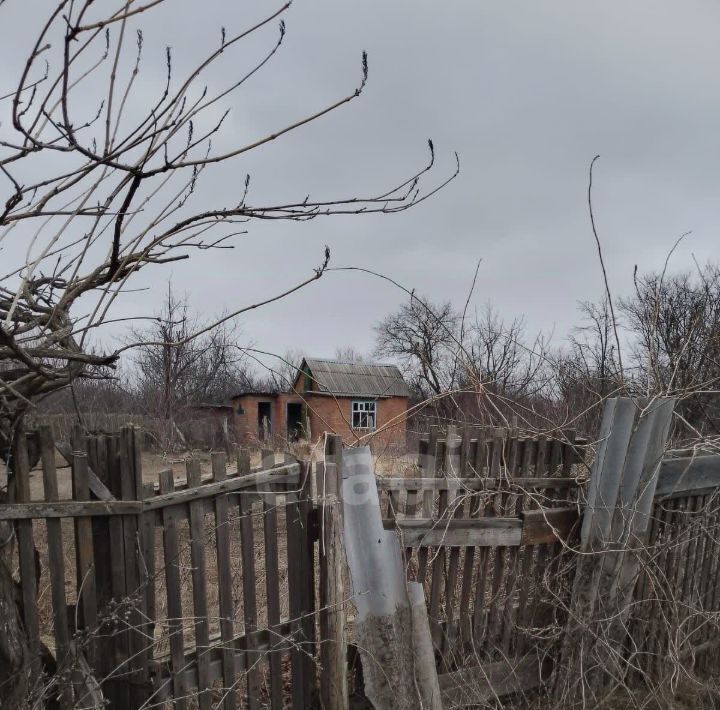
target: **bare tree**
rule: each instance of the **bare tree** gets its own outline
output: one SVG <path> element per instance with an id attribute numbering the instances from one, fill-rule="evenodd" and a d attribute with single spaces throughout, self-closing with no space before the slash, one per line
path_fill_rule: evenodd
<path id="1" fill-rule="evenodd" d="M 297 201 L 255 203 L 247 175 L 232 204 L 199 204 L 198 186 L 217 165 L 231 161 L 325 116 L 360 96 L 368 77 L 367 57 L 363 55 L 357 84 L 337 100 L 292 117 L 285 126 L 269 126 L 266 136 L 221 150 L 213 140 L 222 129 L 229 111 L 222 108 L 279 51 L 285 35 L 285 3 L 254 26 L 234 32 L 220 30 L 217 42 L 194 67 L 178 78 L 170 48 L 164 54 L 165 80 L 154 98 L 138 83 L 146 52 L 142 23 L 147 14 L 166 10 L 166 0 L 117 0 L 114 10 L 92 0 L 56 0 L 46 17 L 38 17 L 38 31 L 27 51 L 14 89 L 0 95 L 3 131 L 0 141 L 0 172 L 7 190 L 0 207 L 0 246 L 4 251 L 0 283 L 0 446 L 6 459 L 23 415 L 43 396 L 69 386 L 76 378 L 102 377 L 117 364 L 122 352 L 147 342 L 109 346 L 106 326 L 114 324 L 113 307 L 141 270 L 188 258 L 191 251 L 224 249 L 255 220 L 303 221 L 326 216 L 400 212 L 422 201 L 454 177 L 423 190 L 422 180 L 434 163 L 433 145 L 427 165 L 374 194 L 312 200 L 300 187 Z M 243 70 L 231 58 L 246 39 L 278 22 L 280 27 L 264 58 Z M 328 249 L 313 271 L 264 301 L 244 306 L 225 316 L 225 321 L 247 310 L 287 296 L 322 276 L 330 259 Z M 29 684 L 21 653 L 9 658 L 0 643 L 0 664 L 21 684 Z M 17 615 L 4 614 L 0 626 L 0 638 L 16 638 L 21 627 Z M 7 564 L 0 564 L 0 590 L 10 586 Z M 87 103 L 97 100 L 97 108 L 87 113 Z"/>
<path id="2" fill-rule="evenodd" d="M 341 347 L 337 347 L 334 354 L 335 359 L 341 362 L 362 363 L 367 361 L 369 359 L 354 347 L 352 346 L 345 346 Z"/>
<path id="3" fill-rule="evenodd" d="M 545 338 L 541 332 L 528 340 L 524 318 L 516 318 L 509 322 L 503 320 L 489 303 L 466 330 L 464 350 L 468 355 L 464 358 L 463 379 L 469 384 L 501 395 L 507 398 L 531 397 L 540 393 L 545 387 L 547 382 L 545 346 Z"/>
<path id="4" fill-rule="evenodd" d="M 170 449 L 179 441 L 185 447 L 184 437 L 177 423 L 188 417 L 188 408 L 193 405 L 224 402 L 250 381 L 244 350 L 238 344 L 239 334 L 231 323 L 226 322 L 207 331 L 205 322 L 192 315 L 186 298 L 176 297 L 169 282 L 167 293 L 161 310 L 152 324 L 143 328 L 133 328 L 131 338 L 139 344 L 134 353 L 134 367 L 130 378 L 138 404 L 145 412 L 164 422 L 161 443 L 164 449 Z M 204 331 L 199 337 L 190 337 L 194 332 Z"/>
<path id="5" fill-rule="evenodd" d="M 423 396 L 441 395 L 455 386 L 457 347 L 457 334 L 460 318 L 449 302 L 433 304 L 413 296 L 410 301 L 376 325 L 376 356 L 395 358 L 400 362 L 412 386 Z"/>
<path id="6" fill-rule="evenodd" d="M 288 349 L 282 356 L 274 355 L 261 363 L 261 375 L 248 385 L 252 388 L 274 392 L 287 392 L 294 383 L 306 354 L 300 349 Z"/>
<path id="7" fill-rule="evenodd" d="M 282 16 L 287 3 L 255 26 L 230 35 L 223 30 L 219 42 L 199 64 L 178 80 L 174 75 L 170 49 L 166 56 L 167 82 L 142 116 L 133 115 L 129 108 L 143 59 L 144 39 L 139 23 L 147 10 L 158 11 L 165 2 L 121 2 L 113 13 L 104 15 L 98 3 L 60 1 L 44 23 L 22 69 L 17 88 L 4 98 L 14 136 L 1 141 L 0 169 L 10 190 L 0 217 L 0 238 L 6 247 L 14 237 L 28 244 L 15 266 L 5 261 L 0 294 L 0 359 L 12 362 L 13 367 L 4 371 L 0 407 L 3 421 L 15 421 L 37 396 L 62 387 L 91 370 L 116 365 L 122 347 L 93 353 L 89 346 L 92 334 L 110 321 L 111 307 L 139 270 L 187 258 L 192 249 L 223 249 L 253 219 L 306 220 L 328 215 L 403 211 L 429 195 L 420 191 L 420 179 L 431 167 L 433 158 L 425 168 L 376 195 L 326 200 L 303 198 L 297 202 L 253 205 L 247 177 L 234 205 L 194 206 L 197 186 L 211 167 L 242 155 L 322 117 L 360 95 L 367 79 L 367 59 L 363 56 L 361 81 L 349 94 L 246 145 L 219 152 L 211 143 L 226 118 L 213 123 L 210 114 L 234 93 L 278 51 L 285 33 L 284 22 L 265 59 L 245 72 L 224 81 L 226 85 L 213 96 L 201 87 L 205 74 L 249 36 Z M 103 82 L 106 93 L 96 114 L 89 117 L 78 113 L 76 97 L 89 79 Z M 317 270 L 278 298 L 321 276 L 327 264 L 327 253 Z M 137 31 L 130 68 L 125 58 L 133 28 Z"/>
<path id="8" fill-rule="evenodd" d="M 602 410 L 602 404 L 606 398 L 619 392 L 625 383 L 621 373 L 611 313 L 606 296 L 600 302 L 581 302 L 579 306 L 583 320 L 582 325 L 575 327 L 568 338 L 568 347 L 558 353 L 553 359 L 554 381 L 556 402 L 565 410 L 563 414 L 586 433 L 593 434 L 598 431 Z"/>
<path id="9" fill-rule="evenodd" d="M 720 433 L 720 266 L 709 264 L 694 274 L 689 272 L 671 275 L 653 273 L 637 278 L 635 295 L 621 301 L 621 308 L 634 339 L 634 364 L 639 385 L 647 391 L 666 393 L 680 398 L 675 410 L 690 432 L 703 435 Z"/>

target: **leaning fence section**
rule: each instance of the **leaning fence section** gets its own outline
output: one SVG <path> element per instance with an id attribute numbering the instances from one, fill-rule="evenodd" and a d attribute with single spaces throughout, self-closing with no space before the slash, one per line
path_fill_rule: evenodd
<path id="1" fill-rule="evenodd" d="M 633 660 L 646 675 L 655 678 L 667 677 L 682 666 L 689 666 L 701 673 L 713 672 L 720 658 L 720 637 L 717 619 L 720 612 L 720 456 L 700 455 L 664 459 L 661 468 L 645 548 L 642 553 L 641 570 L 634 593 L 634 608 L 631 636 L 636 639 L 637 651 Z"/>
<path id="2" fill-rule="evenodd" d="M 293 460 L 251 473 L 243 456 L 236 467 L 227 465 L 225 454 L 213 454 L 210 471 L 203 471 L 198 460 L 188 460 L 185 475 L 176 479 L 171 470 L 144 476 L 134 428 L 125 428 L 118 435 L 84 436 L 77 430 L 69 446 L 55 445 L 50 429 L 45 427 L 27 437 L 16 462 L 17 504 L 0 507 L 0 518 L 16 520 L 24 619 L 37 659 L 45 645 L 57 660 L 59 672 L 51 677 L 38 672 L 36 692 L 59 699 L 63 708 L 94 706 L 103 698 L 118 708 L 152 707 L 171 701 L 176 708 L 259 708 L 308 707 L 315 691 L 313 545 L 307 466 Z M 71 473 L 72 499 L 61 499 L 58 477 Z M 42 482 L 30 474 L 33 451 L 39 451 Z"/>
<path id="3" fill-rule="evenodd" d="M 571 549 L 577 536 L 582 487 L 588 475 L 584 460 L 585 441 L 577 441 L 572 430 L 553 437 L 521 437 L 508 430 L 478 431 L 449 428 L 445 433 L 435 429 L 422 441 L 416 477 L 380 478 L 378 484 L 386 527 L 396 529 L 405 552 L 407 579 L 423 583 L 429 620 L 446 707 L 455 707 L 487 701 L 503 686 L 522 691 L 540 685 L 557 631 L 564 623 L 561 600 L 567 605 L 572 569 Z"/>

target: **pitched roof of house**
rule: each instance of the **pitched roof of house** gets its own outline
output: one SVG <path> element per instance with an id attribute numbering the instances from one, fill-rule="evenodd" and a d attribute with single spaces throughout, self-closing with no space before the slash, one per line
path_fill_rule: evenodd
<path id="1" fill-rule="evenodd" d="M 399 370 L 395 365 L 345 362 L 315 358 L 305 358 L 302 370 L 306 364 L 314 381 L 313 390 L 323 393 L 339 396 L 353 396 L 386 397 L 393 396 L 408 397 L 411 393 Z"/>

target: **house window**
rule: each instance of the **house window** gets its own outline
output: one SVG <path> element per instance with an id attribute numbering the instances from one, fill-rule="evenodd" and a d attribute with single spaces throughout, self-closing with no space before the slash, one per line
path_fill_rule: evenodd
<path id="1" fill-rule="evenodd" d="M 370 429 L 374 430 L 376 427 L 376 401 L 352 401 L 352 428 L 357 429 Z"/>

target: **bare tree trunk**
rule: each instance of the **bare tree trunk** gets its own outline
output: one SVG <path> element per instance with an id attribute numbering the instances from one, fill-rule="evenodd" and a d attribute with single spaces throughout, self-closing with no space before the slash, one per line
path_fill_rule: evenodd
<path id="1" fill-rule="evenodd" d="M 10 524 L 6 522 L 0 522 L 0 681 L 0 708 L 25 708 L 30 688 L 29 678 L 30 660 L 30 653 L 20 614 L 18 603 L 17 585 L 11 575 L 12 543 L 14 533 Z"/>

